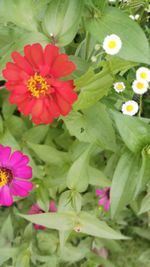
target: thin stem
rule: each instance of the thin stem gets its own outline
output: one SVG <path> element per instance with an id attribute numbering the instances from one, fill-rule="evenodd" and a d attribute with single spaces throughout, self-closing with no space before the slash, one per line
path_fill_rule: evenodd
<path id="1" fill-rule="evenodd" d="M 142 109 L 142 95 L 140 95 L 139 109 L 139 111 L 138 116 L 141 117 Z"/>

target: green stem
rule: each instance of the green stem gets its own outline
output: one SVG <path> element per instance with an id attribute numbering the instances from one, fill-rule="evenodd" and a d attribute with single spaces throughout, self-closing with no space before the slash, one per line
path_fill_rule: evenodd
<path id="1" fill-rule="evenodd" d="M 139 111 L 138 116 L 141 117 L 142 109 L 142 95 L 140 95 L 139 109 Z"/>

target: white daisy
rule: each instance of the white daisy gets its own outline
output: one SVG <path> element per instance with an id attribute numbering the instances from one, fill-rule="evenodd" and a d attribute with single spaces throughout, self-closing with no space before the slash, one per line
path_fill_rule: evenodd
<path id="1" fill-rule="evenodd" d="M 134 100 L 130 100 L 126 102 L 122 105 L 122 110 L 123 114 L 132 116 L 136 114 L 137 113 L 139 108 L 138 109 L 138 105 L 137 102 L 133 101 Z"/>
<path id="2" fill-rule="evenodd" d="M 136 74 L 136 79 L 138 80 L 145 81 L 149 82 L 150 80 L 150 70 L 148 68 L 144 67 L 139 67 L 141 68 L 137 69 Z"/>
<path id="3" fill-rule="evenodd" d="M 119 93 L 124 91 L 125 89 L 125 84 L 122 82 L 117 82 L 113 84 L 115 91 Z"/>
<path id="4" fill-rule="evenodd" d="M 107 54 L 113 55 L 117 54 L 120 50 L 122 46 L 122 42 L 119 36 L 118 36 L 114 34 L 106 36 L 103 42 L 103 48 Z"/>
<path id="5" fill-rule="evenodd" d="M 145 93 L 145 91 L 146 93 L 148 89 L 148 85 L 147 81 L 142 80 L 144 81 L 139 80 L 141 81 L 137 80 L 133 80 L 135 81 L 132 83 L 132 88 L 135 93 L 141 95 Z"/>

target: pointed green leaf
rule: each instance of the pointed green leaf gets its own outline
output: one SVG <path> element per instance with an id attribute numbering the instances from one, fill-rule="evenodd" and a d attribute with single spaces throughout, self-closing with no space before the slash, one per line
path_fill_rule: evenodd
<path id="1" fill-rule="evenodd" d="M 149 181 L 150 179 L 150 150 L 149 152 L 150 148 L 148 147 L 147 149 L 147 147 L 142 150 L 142 164 L 139 172 L 137 186 L 135 196 L 141 192 Z"/>
<path id="2" fill-rule="evenodd" d="M 111 212 L 112 218 L 116 216 L 124 207 L 132 201 L 135 192 L 138 179 L 139 163 L 139 156 L 132 153 L 126 150 L 120 158 L 116 167 L 113 178 L 111 187 L 110 196 L 111 208 Z"/>
<path id="3" fill-rule="evenodd" d="M 47 163 L 52 164 L 63 164 L 63 163 L 68 161 L 68 156 L 66 152 L 62 152 L 51 146 L 46 145 L 42 145 L 36 144 L 29 142 L 27 142 L 28 147 L 32 149 L 35 152 L 38 157 L 38 158 Z"/>
<path id="4" fill-rule="evenodd" d="M 133 152 L 137 152 L 142 150 L 141 149 L 145 146 L 150 143 L 150 125 L 143 121 L 139 118 L 137 117 L 133 117 L 116 112 L 112 111 L 113 117 L 115 121 L 116 126 L 119 132 L 119 133 L 127 147 Z"/>
<path id="5" fill-rule="evenodd" d="M 79 192 L 83 192 L 87 189 L 89 181 L 88 170 L 89 154 L 90 148 L 89 148 L 75 161 L 74 162 L 69 170 L 67 178 L 67 185 L 69 189 L 71 189 L 75 190 Z"/>
<path id="6" fill-rule="evenodd" d="M 78 227 L 80 228 L 80 232 L 90 235 L 102 238 L 111 239 L 126 239 L 126 237 L 122 235 L 123 234 L 117 232 L 107 225 L 105 222 L 101 221 L 93 216 L 94 215 L 89 214 L 86 212 L 82 212 L 79 214 L 78 221 L 79 222 Z"/>
<path id="7" fill-rule="evenodd" d="M 73 229 L 76 216 L 77 215 L 73 212 L 59 212 L 55 213 L 47 213 L 32 215 L 26 215 L 18 214 L 22 217 L 33 223 L 34 223 L 45 226 L 45 227 L 58 230 L 69 230 Z"/>

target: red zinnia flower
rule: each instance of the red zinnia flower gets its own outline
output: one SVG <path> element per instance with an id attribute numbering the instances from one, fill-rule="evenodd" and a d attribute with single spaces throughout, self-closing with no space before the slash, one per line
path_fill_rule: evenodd
<path id="1" fill-rule="evenodd" d="M 59 79 L 72 73 L 76 68 L 73 62 L 69 61 L 67 54 L 60 54 L 57 46 L 48 43 L 44 50 L 40 44 L 37 43 L 32 45 L 28 45 L 24 47 L 24 56 L 23 56 L 17 52 L 13 52 L 11 56 L 12 56 L 14 62 L 7 62 L 5 71 L 3 69 L 3 75 L 6 80 L 9 80 L 6 83 L 6 87 L 11 93 L 9 100 L 11 104 L 17 104 L 19 111 L 26 116 L 31 114 L 33 122 L 36 124 L 44 123 L 45 124 L 51 123 L 53 119 L 58 117 L 61 115 L 65 116 L 70 112 L 72 108 L 72 104 L 77 100 L 77 95 L 74 91 L 73 80 L 63 81 Z"/>

